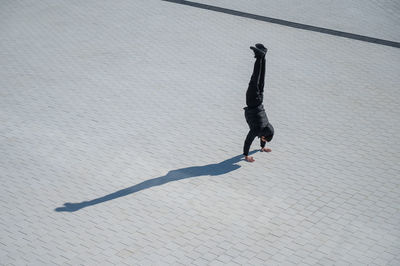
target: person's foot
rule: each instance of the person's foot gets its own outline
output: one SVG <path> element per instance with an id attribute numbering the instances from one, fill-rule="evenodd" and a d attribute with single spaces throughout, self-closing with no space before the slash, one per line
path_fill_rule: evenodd
<path id="1" fill-rule="evenodd" d="M 268 50 L 263 44 L 260 43 L 257 43 L 256 45 L 255 43 L 255 47 L 265 52 L 266 54 Z"/>
<path id="2" fill-rule="evenodd" d="M 263 58 L 265 56 L 266 52 L 261 49 L 257 48 L 258 47 L 251 46 L 250 49 L 252 49 L 256 58 Z"/>

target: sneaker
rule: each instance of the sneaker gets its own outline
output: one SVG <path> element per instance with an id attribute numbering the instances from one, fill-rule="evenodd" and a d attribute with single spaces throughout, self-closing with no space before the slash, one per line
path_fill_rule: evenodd
<path id="1" fill-rule="evenodd" d="M 268 50 L 263 44 L 260 43 L 258 43 L 254 46 L 257 48 L 264 51 L 266 54 Z"/>
<path id="2" fill-rule="evenodd" d="M 256 58 L 261 58 L 265 56 L 266 52 L 263 50 L 256 47 L 251 46 L 250 49 L 252 49 L 254 53 Z"/>

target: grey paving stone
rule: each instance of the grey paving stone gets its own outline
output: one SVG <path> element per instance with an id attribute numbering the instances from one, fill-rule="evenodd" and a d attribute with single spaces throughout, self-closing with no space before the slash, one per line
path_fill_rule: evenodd
<path id="1" fill-rule="evenodd" d="M 399 117 L 400 52 L 398 48 L 305 30 L 166 1 L 48 1 L 32 2 L 23 1 L 3 1 L 0 11 L 0 99 L 0 212 L 0 265 L 92 265 L 96 264 L 157 265 L 223 264 L 230 265 L 320 264 L 325 265 L 399 265 L 400 214 Z M 291 1 L 212 1 L 202 0 L 196 2 L 324 28 L 400 42 L 399 4 L 395 1 L 337 1 L 329 3 L 308 0 L 299 5 Z M 239 159 L 247 127 L 243 115 L 244 98 L 254 61 L 248 46 L 261 41 L 268 46 L 265 105 L 277 135 L 271 143 L 272 153 L 255 153 L 256 163 L 250 164 Z M 220 166 L 231 158 L 235 165 Z"/>

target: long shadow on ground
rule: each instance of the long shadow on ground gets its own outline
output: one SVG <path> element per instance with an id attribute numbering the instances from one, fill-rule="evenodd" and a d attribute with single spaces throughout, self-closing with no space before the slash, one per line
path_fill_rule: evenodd
<path id="1" fill-rule="evenodd" d="M 78 203 L 66 203 L 61 207 L 56 208 L 55 211 L 60 212 L 74 212 L 86 207 L 98 204 L 132 194 L 151 187 L 165 184 L 174 181 L 189 178 L 208 175 L 211 176 L 216 176 L 225 174 L 235 170 L 236 170 L 242 166 L 236 164 L 242 160 L 243 155 L 239 155 L 218 163 L 200 166 L 196 166 L 178 169 L 169 171 L 165 176 L 163 176 L 147 180 L 135 185 L 115 192 L 102 197 L 91 200 Z M 255 153 L 257 151 L 252 151 L 251 154 Z"/>

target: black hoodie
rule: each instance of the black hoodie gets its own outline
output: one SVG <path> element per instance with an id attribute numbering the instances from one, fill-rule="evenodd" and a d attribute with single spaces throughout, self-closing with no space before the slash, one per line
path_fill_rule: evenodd
<path id="1" fill-rule="evenodd" d="M 244 146 L 243 153 L 246 157 L 248 155 L 250 147 L 255 137 L 265 136 L 268 141 L 270 141 L 274 134 L 274 130 L 272 126 L 269 122 L 263 105 L 261 104 L 256 107 L 252 108 L 246 107 L 244 108 L 245 112 L 245 117 L 250 129 L 245 141 Z M 262 148 L 266 146 L 264 141 L 260 140 L 260 144 Z"/>

